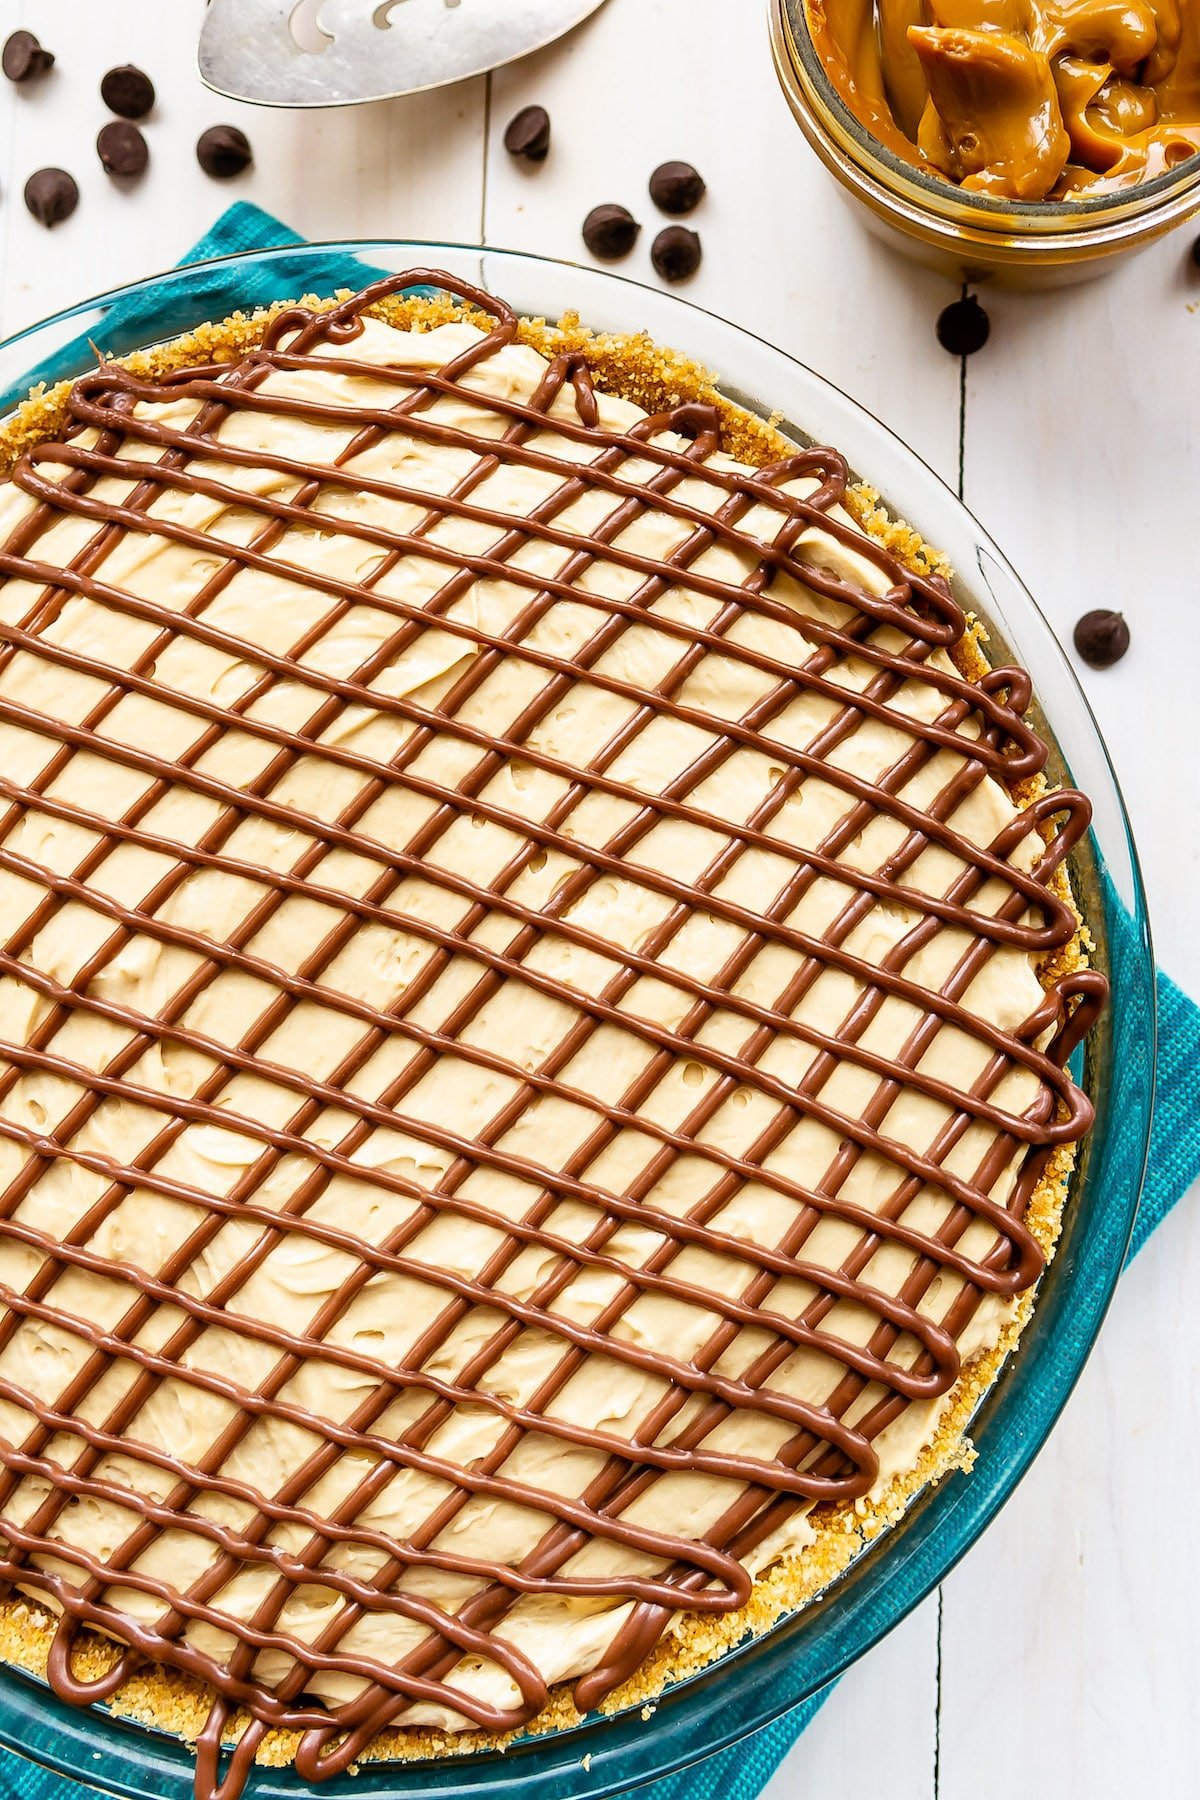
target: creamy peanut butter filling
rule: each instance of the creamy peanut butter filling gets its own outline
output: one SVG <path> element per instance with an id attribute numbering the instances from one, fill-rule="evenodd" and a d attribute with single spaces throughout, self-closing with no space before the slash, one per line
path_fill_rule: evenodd
<path id="1" fill-rule="evenodd" d="M 907 574 L 844 510 L 845 465 L 822 449 L 754 470 L 721 451 L 713 410 L 689 405 L 657 418 L 594 386 L 583 357 L 538 355 L 504 307 L 468 291 L 496 320 L 401 331 L 362 311 L 375 289 L 326 313 L 288 312 L 243 361 L 149 384 L 109 365 L 74 388 L 75 433 L 25 454 L 0 496 L 0 1576 L 62 1613 L 49 1678 L 72 1699 L 104 1697 L 71 1672 L 73 1633 L 86 1623 L 128 1647 L 104 1693 L 145 1658 L 202 1676 L 216 1690 L 198 1785 L 213 1790 L 216 1747 L 237 1704 L 253 1714 L 241 1766 L 272 1723 L 304 1730 L 302 1773 L 343 1768 L 384 1725 L 508 1728 L 535 1717 L 562 1680 L 591 1707 L 643 1658 L 681 1609 L 735 1610 L 758 1571 L 810 1540 L 812 1506 L 881 1493 L 927 1444 L 965 1361 L 995 1340 L 1043 1263 L 1022 1213 L 1048 1153 L 1086 1128 L 1090 1110 L 1062 1064 L 1099 1005 L 1102 983 L 1084 972 L 1044 986 L 1039 966 L 1076 928 L 1051 879 L 1088 818 L 1078 794 L 1013 799 L 1044 762 L 1018 669 L 968 682 L 950 655 L 965 623 L 943 580 Z"/>
<path id="2" fill-rule="evenodd" d="M 1082 198 L 1148 181 L 1200 153 L 1200 5 L 1197 0 L 806 0 L 806 13 L 823 66 L 846 105 L 888 148 L 971 191 L 1025 201 Z"/>

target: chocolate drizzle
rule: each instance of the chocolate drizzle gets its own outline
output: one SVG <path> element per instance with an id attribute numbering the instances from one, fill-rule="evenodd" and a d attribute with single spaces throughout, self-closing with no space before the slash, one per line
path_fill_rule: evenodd
<path id="1" fill-rule="evenodd" d="M 53 1404 L 0 1373 L 0 1398 L 30 1416 L 24 1441 L 0 1440 L 0 1576 L 62 1608 L 48 1669 L 55 1691 L 80 1704 L 110 1697 L 146 1658 L 196 1675 L 216 1690 L 198 1757 L 198 1795 L 234 1794 L 271 1725 L 303 1732 L 296 1766 L 311 1781 L 347 1767 L 377 1732 L 427 1700 L 498 1733 L 533 1719 L 549 1699 L 545 1678 L 503 1627 L 522 1595 L 633 1602 L 576 1700 L 588 1709 L 633 1671 L 680 1608 L 731 1612 L 750 1597 L 746 1558 L 802 1503 L 854 1499 L 877 1479 L 877 1437 L 912 1401 L 945 1395 L 961 1373 L 957 1340 L 984 1295 L 1012 1296 L 1038 1279 L 1044 1259 L 1023 1215 L 1052 1150 L 1087 1130 L 1091 1108 L 1064 1065 L 1103 1005 L 1104 981 L 1086 970 L 1060 978 L 1016 1031 L 981 1020 L 963 997 L 1000 946 L 1043 956 L 1072 940 L 1075 915 L 1050 883 L 1090 817 L 1077 792 L 1046 793 L 983 847 L 955 826 L 955 814 L 987 776 L 1018 785 L 1044 766 L 1023 671 L 1002 668 L 973 683 L 933 656 L 961 640 L 966 622 L 943 579 L 913 573 L 830 512 L 845 492 L 846 465 L 829 449 L 804 450 L 750 474 L 713 462 L 718 414 L 693 402 L 622 432 L 604 427 L 585 356 L 563 350 L 528 403 L 467 383 L 519 330 L 508 307 L 437 272 L 412 270 L 318 314 L 289 308 L 237 365 L 180 371 L 156 384 L 106 364 L 71 390 L 71 433 L 22 455 L 11 479 L 38 504 L 0 548 L 0 573 L 41 590 L 21 621 L 0 623 L 0 669 L 22 654 L 106 684 L 85 717 L 72 723 L 0 690 L 0 718 L 48 740 L 47 765 L 25 786 L 1 770 L 0 870 L 34 885 L 40 901 L 0 947 L 0 975 L 41 997 L 29 1041 L 2 1046 L 0 1131 L 26 1158 L 0 1199 L 0 1237 L 43 1259 L 22 1291 L 0 1284 L 0 1355 L 27 1320 L 68 1333 L 90 1351 Z M 491 318 L 491 329 L 438 371 L 354 361 L 364 307 L 421 281 L 452 291 Z M 235 1310 L 237 1293 L 288 1235 L 340 1252 L 353 1270 L 297 1330 Z M 397 1366 L 328 1335 L 358 1294 L 381 1271 L 437 1285 L 445 1303 Z M 287 577 L 329 602 L 285 653 L 245 641 L 206 615 L 241 569 Z M 285 560 L 276 546 L 343 490 L 421 509 L 407 532 L 328 510 L 334 530 L 379 552 L 369 577 L 351 584 Z M 517 972 L 523 985 L 572 1010 L 572 1025 L 533 1069 L 462 1035 L 489 999 Z M 630 1437 L 556 1414 L 555 1399 L 591 1354 L 662 1377 L 662 1392 Z M 447 1055 L 518 1085 L 484 1129 L 463 1134 L 405 1109 L 421 1076 Z M 94 1247 L 96 1232 L 133 1189 L 199 1208 L 198 1223 L 159 1266 L 142 1268 Z M 105 579 L 113 547 L 140 532 L 193 549 L 213 572 L 182 612 Z M 385 924 L 424 942 L 425 961 L 390 1006 L 342 992 L 328 970 L 356 932 Z M 137 1412 L 167 1378 L 230 1402 L 230 1423 L 195 1463 L 137 1438 Z M 330 1004 L 362 1025 L 361 1040 L 325 1080 L 269 1057 L 263 1047 L 297 1002 Z M 581 767 L 528 740 L 582 675 L 632 708 L 609 741 Z M 665 679 L 646 687 L 604 665 L 605 653 L 676 583 L 717 604 L 706 626 L 654 609 L 678 655 Z M 550 1520 L 533 1553 L 511 1562 L 448 1548 L 446 1530 L 474 1495 L 527 1505 Z M 640 1524 L 634 1505 L 668 1471 L 738 1483 L 735 1496 L 703 1538 Z M 105 968 L 135 936 L 201 959 L 154 1016 L 106 992 Z M 226 1194 L 211 1194 L 163 1170 L 165 1152 L 195 1123 L 253 1139 L 258 1154 Z M 345 466 L 399 430 L 412 441 L 471 453 L 469 469 L 444 496 Z M 229 654 L 261 671 L 231 705 L 174 691 L 155 676 L 163 651 L 181 639 Z M 607 941 L 570 915 L 604 875 L 634 879 L 666 908 L 633 950 Z M 52 636 L 53 623 L 75 595 L 155 632 L 129 666 L 110 666 Z M 223 423 L 258 413 L 341 427 L 352 442 L 328 465 L 223 440 Z M 622 751 L 663 718 L 703 730 L 708 744 L 659 794 L 613 772 Z M 254 884 L 261 896 L 219 941 L 162 913 L 189 878 L 212 870 Z M 305 1428 L 319 1443 L 272 1494 L 229 1472 L 230 1454 L 261 1419 Z M 670 1358 L 618 1329 L 634 1300 L 650 1293 L 705 1310 L 716 1322 L 696 1354 Z M 503 1140 L 530 1105 L 547 1098 L 590 1110 L 595 1128 L 557 1167 L 518 1155 Z M 472 653 L 435 704 L 375 684 L 432 623 Z M 582 1091 L 565 1071 L 602 1026 L 636 1034 L 649 1058 L 617 1104 Z M 570 658 L 534 630 L 599 561 L 638 578 L 627 600 L 585 589 L 601 624 Z M 274 990 L 260 1018 L 234 1043 L 210 1036 L 186 1018 L 198 994 L 234 969 Z M 505 1466 L 528 1434 L 601 1453 L 599 1471 L 574 1498 L 527 1484 Z M 802 616 L 808 660 L 785 662 L 730 635 L 749 611 L 796 627 L 796 609 L 770 591 L 781 572 L 842 609 Z M 29 947 L 58 910 L 73 903 L 106 922 L 101 945 L 69 980 L 35 966 Z M 768 754 L 776 779 L 744 824 L 714 815 L 696 792 L 736 751 Z M 305 654 L 358 604 L 392 615 L 395 629 L 348 678 L 323 673 Z M 55 791 L 56 778 L 82 752 L 146 778 L 135 802 L 110 819 Z M 194 718 L 196 738 L 176 759 L 125 742 L 105 724 L 130 694 Z M 770 680 L 739 718 L 716 718 L 682 697 L 687 678 L 715 653 Z M 290 972 L 254 946 L 266 922 L 297 896 L 324 902 L 337 921 Z M 369 1503 L 404 1469 L 439 1478 L 447 1495 L 403 1542 L 371 1527 Z M 442 834 L 464 818 L 505 827 L 515 847 L 486 885 L 432 858 Z M 101 1178 L 100 1198 L 58 1238 L 22 1202 L 56 1162 Z M 437 1217 L 477 1222 L 502 1240 L 474 1275 L 434 1267 L 409 1252 Z M 506 656 L 516 653 L 545 680 L 502 737 L 479 723 L 469 703 Z M 373 1243 L 313 1207 L 336 1176 L 394 1195 L 399 1225 Z M 284 1391 L 314 1355 L 372 1384 L 349 1418 L 319 1418 Z M 531 1327 L 560 1343 L 554 1371 L 521 1403 L 482 1384 L 490 1368 Z M 810 778 L 842 793 L 848 809 L 820 845 L 796 850 L 771 825 Z M 109 1097 L 158 1115 L 154 1138 L 126 1164 L 76 1137 Z M 697 880 L 665 873 L 637 852 L 664 819 L 705 828 L 720 846 Z M 42 866 L 9 841 L 29 812 L 88 829 L 95 841 L 69 874 Z M 212 1325 L 278 1353 L 257 1389 L 185 1359 Z M 55 1535 L 64 1507 L 87 1497 L 120 1505 L 137 1523 L 103 1558 Z M 279 790 L 300 757 L 319 756 L 358 784 L 332 820 L 298 809 Z M 353 1155 L 378 1126 L 409 1133 L 447 1159 L 433 1188 Z M 262 385 L 278 371 L 360 376 L 395 390 L 395 406 L 350 406 Z M 724 968 L 708 980 L 664 956 L 697 908 L 738 933 Z M 722 1226 L 719 1215 L 748 1182 L 786 1198 L 791 1223 L 777 1243 L 757 1243 Z M 184 1516 L 213 1559 L 186 1589 L 133 1565 Z M 837 1135 L 830 1167 L 811 1189 L 771 1166 L 771 1154 L 803 1120 Z M 124 1282 L 131 1304 L 107 1330 L 62 1304 L 55 1287 L 73 1270 Z M 25 1070 L 61 1076 L 80 1094 L 64 1117 L 36 1128 L 4 1104 Z M 189 1095 L 160 1092 L 131 1073 L 152 1045 L 186 1047 L 214 1065 Z M 617 965 L 598 993 L 578 988 L 526 961 L 548 934 Z M 402 747 L 387 764 L 325 735 L 351 705 L 402 721 Z M 539 818 L 504 808 L 487 789 L 516 758 L 560 780 L 561 793 Z M 304 848 L 286 870 L 246 862 L 229 845 L 238 824 L 254 815 L 294 831 Z M 772 1101 L 771 1121 L 744 1152 L 711 1141 L 704 1128 L 740 1088 Z M 235 544 L 152 508 L 173 493 L 253 512 L 253 535 Z M 894 766 L 873 782 L 830 757 L 868 719 L 904 734 Z M 344 1645 L 357 1621 L 384 1612 L 422 1625 L 419 1645 L 393 1664 Z M 488 1452 L 463 1466 L 431 1447 L 441 1425 L 464 1405 L 503 1422 Z M 681 1125 L 665 1125 L 646 1103 L 681 1056 L 715 1075 Z M 118 846 L 170 865 L 136 907 L 116 899 L 96 877 Z M 505 466 L 553 476 L 552 491 L 521 518 L 472 496 Z M 173 788 L 217 804 L 216 817 L 194 844 L 155 831 L 152 809 Z M 719 890 L 748 849 L 788 864 L 782 887 L 751 909 Z M 788 1435 L 775 1457 L 721 1449 L 716 1428 L 736 1410 L 784 1423 Z M 96 1071 L 55 1045 L 65 1023 L 91 1016 L 121 1028 L 122 1046 Z M 408 843 L 373 836 L 370 808 L 395 783 L 432 806 Z M 210 1286 L 180 1280 L 231 1219 L 257 1229 L 252 1248 Z M 284 1126 L 230 1107 L 222 1092 L 236 1073 L 261 1075 L 296 1103 Z M 504 581 L 524 596 L 504 631 L 449 610 L 480 580 Z M 888 1133 L 888 1114 L 906 1091 L 938 1102 L 945 1119 L 925 1151 Z M 339 1603 L 313 1643 L 279 1625 L 290 1594 L 319 1578 Z M 872 908 L 892 905 L 917 919 L 877 965 L 847 946 Z M 888 582 L 882 596 L 833 572 L 803 540 L 812 527 L 869 559 Z M 957 1085 L 923 1066 L 947 1026 L 987 1052 L 979 1078 Z M 852 978 L 858 998 L 832 1032 L 797 1015 L 825 971 Z M 801 1346 L 842 1371 L 820 1404 L 771 1381 Z M 241 786 L 215 775 L 204 756 L 234 728 L 271 753 Z M 538 1197 L 513 1219 L 472 1198 L 467 1177 L 480 1168 L 525 1182 Z M 605 1145 L 636 1127 L 650 1160 L 614 1193 L 592 1172 Z M 453 1376 L 432 1365 L 456 1326 L 482 1306 L 501 1322 Z M 96 1626 L 125 1647 L 110 1675 L 89 1683 L 72 1666 L 79 1626 Z M 772 735 L 772 722 L 799 695 L 815 696 L 831 715 L 803 751 Z M 738 984 L 770 944 L 794 952 L 795 974 L 769 1004 Z M 498 1665 L 514 1684 L 511 1706 L 481 1701 L 453 1679 L 464 1655 Z M 572 816 L 593 793 L 621 801 L 623 822 L 606 843 L 581 847 Z M 663 560 L 618 541 L 650 509 L 680 523 L 684 541 Z M 391 1086 L 371 1099 L 355 1077 L 398 1030 L 415 1052 Z M 411 555 L 442 570 L 437 592 L 420 603 L 380 590 L 381 578 Z M 583 1269 L 621 1284 L 588 1324 L 555 1306 Z M 312 690 L 313 715 L 296 731 L 250 709 L 284 682 Z M 629 994 L 649 977 L 670 982 L 687 1004 L 673 1027 L 639 1016 Z M 898 1055 L 872 1049 L 869 1028 L 886 1000 L 906 1002 L 917 1021 Z M 452 927 L 404 909 L 402 884 L 418 875 L 466 910 Z M 846 899 L 823 934 L 796 924 L 796 907 L 818 880 L 840 882 Z M 350 1451 L 366 1472 L 338 1506 L 315 1512 L 304 1497 Z M 321 864 L 336 849 L 367 858 L 377 878 L 354 895 L 322 883 Z M 168 1478 L 159 1500 L 98 1471 L 130 1448 Z M 452 961 L 473 963 L 473 980 L 440 1023 L 419 1006 Z M 894 1172 L 894 1190 L 876 1210 L 842 1191 L 868 1154 Z M 805 1254 L 815 1227 L 832 1218 L 856 1228 L 855 1248 L 836 1268 Z M 661 1179 L 683 1155 L 699 1170 L 695 1203 L 680 1217 L 655 1198 Z M 399 1581 L 423 1568 L 476 1582 L 455 1612 Z M 919 980 L 909 965 L 947 929 L 964 947 L 940 988 Z M 695 1249 L 728 1258 L 744 1275 L 717 1292 L 674 1267 Z M 262 1568 L 272 1577 L 249 1621 L 220 1607 L 232 1575 Z M 844 854 L 878 817 L 901 827 L 899 846 L 874 868 Z M 549 852 L 572 865 L 540 908 L 511 890 Z M 47 530 L 67 516 L 95 527 L 63 567 L 38 552 Z M 458 742 L 470 771 L 451 788 L 420 764 L 437 736 Z M 798 1085 L 759 1065 L 781 1035 L 814 1053 Z M 840 1067 L 872 1077 L 872 1097 L 856 1115 L 824 1092 Z M 960 870 L 941 895 L 905 879 L 932 845 Z M 912 1257 L 899 1294 L 881 1291 L 866 1271 L 885 1245 Z M 531 1247 L 550 1267 L 526 1299 L 506 1290 L 505 1273 Z M 261 1184 L 286 1156 L 308 1171 L 282 1206 L 261 1200 Z M 908 783 L 947 751 L 954 772 L 925 806 L 904 797 Z M 314 1669 L 357 1677 L 361 1692 L 328 1707 L 310 1696 Z M 137 1374 L 108 1411 L 87 1403 L 117 1357 Z M 203 1491 L 252 1509 L 236 1528 L 188 1509 Z M 876 1320 L 865 1344 L 842 1337 L 829 1315 L 847 1301 Z M 593 1208 L 597 1223 L 578 1241 L 550 1222 L 565 1199 Z M 632 1551 L 625 1569 L 570 1566 L 594 1540 Z M 259 494 L 212 473 L 214 460 L 285 479 Z M 943 704 L 929 721 L 894 703 L 916 676 Z M 936 1231 L 907 1217 L 914 1198 L 932 1187 L 949 1205 Z M 400 1393 L 428 1400 L 398 1437 L 378 1425 Z M 696 562 L 715 545 L 751 560 L 741 583 Z M 815 1296 L 794 1315 L 770 1303 L 781 1277 L 809 1283 Z M 1037 1098 L 1016 1112 L 996 1092 L 1014 1069 L 1034 1078 Z M 112 1588 L 140 1589 L 159 1609 L 151 1627 L 113 1603 Z M 383 1557 L 368 1580 L 326 1559 L 347 1544 Z M 737 1052 L 699 1034 L 718 1011 L 746 1026 Z M 186 429 L 135 406 L 166 398 L 197 403 Z M 590 535 L 563 518 L 587 494 L 610 502 Z M 765 1346 L 735 1375 L 721 1358 L 747 1327 Z M 660 1234 L 641 1264 L 613 1240 L 629 1224 Z M 197 1620 L 234 1636 L 221 1659 L 183 1634 Z M 220 1745 L 239 1705 L 252 1716 L 223 1778 Z M 553 577 L 513 558 L 536 541 L 562 552 Z M 494 541 L 467 552 L 436 532 L 451 518 Z M 927 1304 L 933 1282 L 949 1272 L 962 1284 L 940 1319 Z M 330 1106 L 350 1121 L 336 1145 L 307 1134 Z M 988 1148 L 970 1171 L 951 1152 L 982 1129 Z M 254 1670 L 264 1648 L 290 1659 L 273 1685 Z M 13 1497 L 31 1477 L 47 1485 L 39 1505 L 16 1512 Z M 466 402 L 503 422 L 500 437 L 471 430 Z M 143 1328 L 166 1305 L 177 1323 L 150 1348 Z M 511 928 L 503 949 L 476 931 L 489 916 Z M 1034 831 L 1044 844 L 1031 870 L 1013 860 Z M 991 1228 L 986 1254 L 963 1242 L 977 1220 Z M 850 659 L 872 671 L 865 687 L 840 680 Z M 465 402 L 454 423 L 430 408 L 447 395 Z M 116 476 L 134 485 L 120 502 L 97 486 Z M 766 506 L 776 534 L 764 540 L 750 515 Z M 586 461 L 547 448 L 547 425 Z M 992 1191 L 1016 1162 L 1020 1171 L 1005 1201 Z"/>

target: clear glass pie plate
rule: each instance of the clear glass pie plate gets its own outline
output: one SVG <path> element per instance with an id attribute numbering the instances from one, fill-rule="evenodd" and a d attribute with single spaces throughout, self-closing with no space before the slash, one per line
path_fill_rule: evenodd
<path id="1" fill-rule="evenodd" d="M 0 411 L 14 404 L 34 379 L 59 379 L 94 366 L 96 351 L 119 355 L 264 301 L 363 285 L 382 271 L 439 268 L 497 293 L 523 313 L 553 318 L 572 310 L 595 328 L 646 332 L 720 371 L 730 396 L 760 414 L 776 413 L 795 439 L 833 444 L 957 569 L 960 600 L 984 618 L 996 658 L 1021 662 L 1033 675 L 1036 721 L 1052 743 L 1050 775 L 1081 787 L 1094 802 L 1094 827 L 1073 858 L 1072 877 L 1096 944 L 1096 962 L 1112 976 L 1112 1002 L 1082 1057 L 1081 1078 L 1096 1103 L 1097 1119 L 1075 1175 L 1060 1248 L 1045 1279 L 1032 1322 L 973 1423 L 979 1458 L 970 1477 L 955 1476 L 917 1497 L 900 1523 L 862 1554 L 822 1600 L 667 1692 L 649 1723 L 637 1709 L 517 1743 L 507 1753 L 455 1756 L 432 1763 L 364 1763 L 357 1775 L 333 1778 L 319 1790 L 331 1800 L 412 1794 L 485 1800 L 511 1793 L 565 1800 L 611 1795 L 697 1761 L 739 1739 L 821 1689 L 917 1605 L 973 1543 L 1028 1468 L 1067 1399 L 1100 1327 L 1124 1259 L 1143 1176 L 1153 1094 L 1155 1023 L 1153 966 L 1142 885 L 1121 795 L 1089 708 L 1046 621 L 1000 552 L 950 491 L 896 436 L 816 374 L 760 340 L 668 294 L 576 266 L 518 254 L 448 245 L 360 242 L 248 253 L 163 274 L 72 308 L 0 344 Z M 29 1676 L 0 1665 L 0 1743 L 36 1762 L 108 1792 L 150 1800 L 185 1800 L 192 1790 L 193 1754 L 175 1738 L 93 1709 L 74 1710 Z M 286 1800 L 308 1791 L 293 1771 L 260 1769 L 248 1791 L 261 1800 Z"/>

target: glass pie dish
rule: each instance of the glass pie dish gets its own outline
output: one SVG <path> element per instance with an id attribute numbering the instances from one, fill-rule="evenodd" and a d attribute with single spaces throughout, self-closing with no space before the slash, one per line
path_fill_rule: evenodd
<path id="1" fill-rule="evenodd" d="M 724 372 L 724 392 L 801 442 L 832 443 L 958 570 L 958 598 L 985 621 L 996 659 L 1021 661 L 1034 678 L 1033 722 L 1051 743 L 1050 779 L 1078 783 L 1095 805 L 1093 829 L 1072 858 L 1072 878 L 1096 945 L 1095 961 L 1113 977 L 1113 999 L 1076 1072 L 1096 1104 L 1097 1122 L 1074 1174 L 1061 1243 L 1020 1346 L 981 1406 L 971 1429 L 979 1457 L 970 1479 L 947 1480 L 917 1496 L 900 1521 L 858 1558 L 822 1599 L 665 1692 L 649 1721 L 638 1706 L 553 1733 L 527 1735 L 503 1753 L 474 1752 L 420 1763 L 365 1762 L 356 1773 L 321 1784 L 332 1800 L 397 1793 L 484 1798 L 513 1792 L 587 1800 L 627 1789 L 720 1750 L 823 1688 L 922 1599 L 972 1543 L 1024 1472 L 1058 1415 L 1091 1347 L 1117 1280 L 1136 1210 L 1148 1140 L 1154 1065 L 1154 984 L 1143 892 L 1120 794 L 1088 708 L 1043 618 L 1001 555 L 954 497 L 913 454 L 845 396 L 775 349 L 672 296 L 564 263 L 503 252 L 444 245 L 362 242 L 253 252 L 171 272 L 70 309 L 0 345 L 0 386 L 10 407 L 35 379 L 61 379 L 93 367 L 97 352 L 120 357 L 261 301 L 331 293 L 411 266 L 440 269 L 499 294 L 521 313 L 552 318 L 571 311 L 599 330 L 642 331 Z M 185 1800 L 192 1787 L 193 1753 L 177 1739 L 93 1708 L 76 1711 L 29 1676 L 0 1664 L 0 1745 L 102 1791 L 150 1800 Z M 262 1768 L 251 1777 L 249 1794 L 280 1800 L 309 1791 L 293 1771 Z"/>

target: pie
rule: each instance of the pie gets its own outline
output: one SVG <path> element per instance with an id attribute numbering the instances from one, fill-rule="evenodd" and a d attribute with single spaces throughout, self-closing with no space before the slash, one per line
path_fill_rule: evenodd
<path id="1" fill-rule="evenodd" d="M 1046 784 L 1023 671 L 991 667 L 937 557 L 851 480 L 836 450 L 799 447 L 724 399 L 696 365 L 649 342 L 519 319 L 500 299 L 418 270 L 338 299 L 241 316 L 33 398 L 8 424 L 0 522 L 0 1573 L 6 1585 L 0 1651 L 81 1704 L 94 1699 L 198 1741 L 197 1794 L 213 1796 L 232 1742 L 231 1792 L 258 1755 L 316 1780 L 369 1756 L 438 1756 L 635 1703 L 811 1598 L 933 1477 L 971 1459 L 965 1425 L 1027 1317 L 1092 1109 L 1065 1065 L 1104 1002 L 1065 874 L 1089 806 Z"/>

